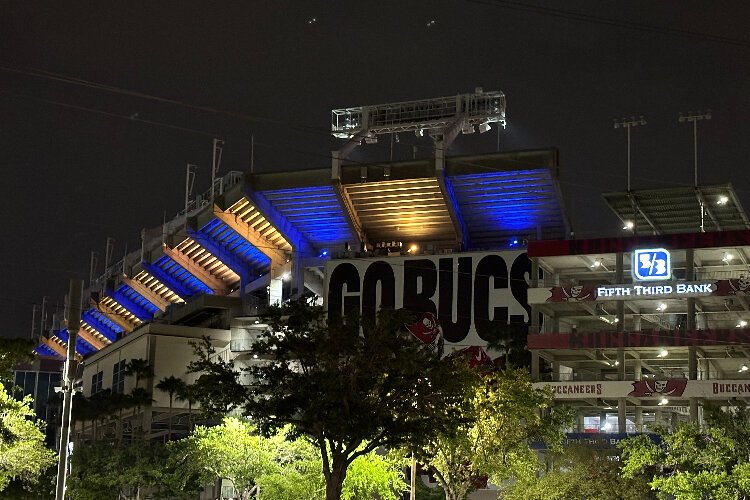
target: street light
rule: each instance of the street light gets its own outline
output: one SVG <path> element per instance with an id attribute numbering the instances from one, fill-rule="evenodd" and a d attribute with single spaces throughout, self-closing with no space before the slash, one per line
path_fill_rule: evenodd
<path id="1" fill-rule="evenodd" d="M 631 188 L 631 128 L 636 126 L 643 125 L 647 123 L 641 114 L 640 118 L 631 117 L 630 119 L 624 118 L 618 121 L 618 119 L 614 119 L 614 128 L 616 129 L 621 127 L 627 129 L 627 191 L 630 192 Z"/>
<path id="2" fill-rule="evenodd" d="M 686 114 L 680 113 L 677 121 L 681 123 L 688 122 L 693 122 L 694 150 L 694 186 L 698 187 L 698 163 L 697 140 L 697 122 L 701 120 L 710 120 L 712 117 L 710 109 L 705 112 L 697 111 L 696 113 L 690 112 Z"/>

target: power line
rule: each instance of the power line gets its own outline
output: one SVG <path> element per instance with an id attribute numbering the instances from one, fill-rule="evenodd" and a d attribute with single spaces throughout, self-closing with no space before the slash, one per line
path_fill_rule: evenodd
<path id="1" fill-rule="evenodd" d="M 512 0 L 467 0 L 467 2 L 511 10 L 535 13 L 582 22 L 624 28 L 639 31 L 666 35 L 732 45 L 745 48 L 750 47 L 750 40 L 735 38 L 688 30 L 672 28 L 610 18 L 553 8 L 534 5 Z"/>

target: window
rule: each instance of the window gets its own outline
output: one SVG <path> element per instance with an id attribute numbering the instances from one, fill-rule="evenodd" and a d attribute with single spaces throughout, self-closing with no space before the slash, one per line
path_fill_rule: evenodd
<path id="1" fill-rule="evenodd" d="M 92 376 L 91 391 L 91 395 L 93 395 L 101 391 L 102 391 L 103 376 L 103 372 L 100 371 Z"/>
<path id="2" fill-rule="evenodd" d="M 126 361 L 122 360 L 113 366 L 112 389 L 112 393 L 124 393 L 125 373 L 125 367 Z"/>

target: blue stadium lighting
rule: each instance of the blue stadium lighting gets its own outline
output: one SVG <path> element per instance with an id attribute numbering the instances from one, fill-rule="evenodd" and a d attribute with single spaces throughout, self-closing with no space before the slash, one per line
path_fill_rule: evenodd
<path id="1" fill-rule="evenodd" d="M 44 344 L 39 344 L 35 349 L 38 355 L 43 356 L 59 358 L 61 357 L 59 354 Z"/>
<path id="2" fill-rule="evenodd" d="M 84 340 L 79 336 L 77 336 L 75 350 L 81 355 L 85 356 L 94 352 L 98 352 L 96 348 Z M 67 329 L 63 329 L 52 332 L 54 335 L 67 344 L 69 341 L 69 334 Z"/>
<path id="3" fill-rule="evenodd" d="M 173 290 L 184 299 L 199 294 L 214 294 L 213 290 L 183 267 L 166 255 L 164 255 L 151 264 L 144 264 L 147 270 L 167 286 Z"/>
<path id="4" fill-rule="evenodd" d="M 269 268 L 271 261 L 267 255 L 251 244 L 239 234 L 217 218 L 213 218 L 197 232 L 189 229 L 188 233 L 195 241 L 220 260 L 241 277 L 247 278 L 251 272 Z"/>
<path id="5" fill-rule="evenodd" d="M 109 296 L 142 321 L 147 321 L 153 318 L 155 314 L 159 311 L 158 307 L 136 292 L 129 286 L 123 284 L 115 291 L 108 291 L 107 294 Z"/>
<path id="6" fill-rule="evenodd" d="M 324 250 L 320 252 L 319 256 L 320 258 L 324 258 L 328 256 L 328 251 L 326 250 Z"/>
<path id="7" fill-rule="evenodd" d="M 560 207 L 551 173 L 545 168 L 503 171 L 448 176 L 460 214 L 469 229 L 469 240 L 486 240 L 486 234 L 496 234 L 506 232 L 495 242 L 500 243 L 516 237 L 513 233 L 530 232 L 536 233 L 538 227 L 556 222 L 550 220 L 550 212 Z"/>
<path id="8" fill-rule="evenodd" d="M 509 242 L 509 247 L 514 248 L 519 246 L 520 242 L 521 241 L 517 238 L 512 238 Z"/>
<path id="9" fill-rule="evenodd" d="M 275 209 L 296 228 L 315 246 L 323 246 L 355 240 L 344 211 L 332 185 L 311 187 L 266 191 L 259 193 L 268 200 Z"/>
<path id="10" fill-rule="evenodd" d="M 93 308 L 90 308 L 82 313 L 82 320 L 88 324 L 113 343 L 123 331 L 121 327 L 110 320 L 98 311 Z"/>

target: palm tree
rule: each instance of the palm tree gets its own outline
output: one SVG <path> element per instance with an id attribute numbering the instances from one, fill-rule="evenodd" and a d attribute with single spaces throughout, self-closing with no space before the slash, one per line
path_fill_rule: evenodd
<path id="1" fill-rule="evenodd" d="M 162 379 L 156 386 L 156 388 L 169 394 L 169 405 L 168 428 L 168 440 L 171 440 L 172 432 L 172 412 L 174 395 L 182 391 L 187 384 L 182 380 L 173 376 L 169 376 Z"/>
<path id="2" fill-rule="evenodd" d="M 192 410 L 193 406 L 197 401 L 197 393 L 195 384 L 185 384 L 181 390 L 178 390 L 176 399 L 179 401 L 187 402 L 189 411 L 188 416 L 188 433 L 192 432 Z"/>
<path id="3" fill-rule="evenodd" d="M 152 398 L 152 394 L 143 388 L 135 387 L 131 392 L 131 400 L 136 409 L 134 416 L 141 412 L 141 406 L 145 406 L 153 402 Z M 147 429 L 143 428 L 142 430 L 145 434 L 146 430 Z M 142 424 L 144 423 L 142 418 Z"/>
<path id="4" fill-rule="evenodd" d="M 145 380 L 153 377 L 154 373 L 153 367 L 152 367 L 147 360 L 140 358 L 134 358 L 125 364 L 125 376 L 135 376 L 135 387 L 138 388 L 141 379 Z"/>

